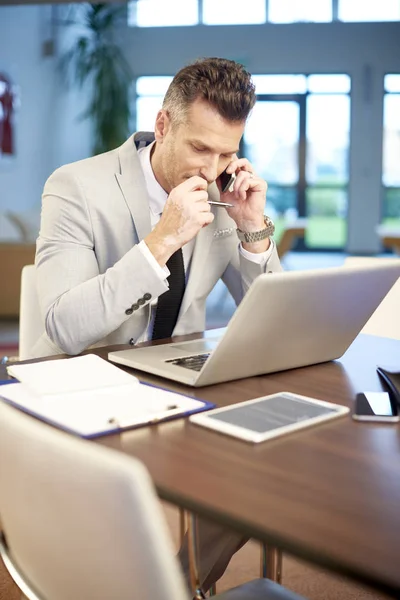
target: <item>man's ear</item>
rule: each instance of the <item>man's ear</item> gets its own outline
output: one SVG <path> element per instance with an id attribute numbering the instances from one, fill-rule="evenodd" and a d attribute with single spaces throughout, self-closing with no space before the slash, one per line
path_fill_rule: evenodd
<path id="1" fill-rule="evenodd" d="M 171 122 L 167 111 L 163 109 L 158 112 L 156 119 L 155 126 L 155 138 L 158 143 L 162 143 L 171 126 Z"/>

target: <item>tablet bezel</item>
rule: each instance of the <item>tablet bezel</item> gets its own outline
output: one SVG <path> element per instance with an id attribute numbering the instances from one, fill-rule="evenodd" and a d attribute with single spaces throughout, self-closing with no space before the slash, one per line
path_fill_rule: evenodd
<path id="1" fill-rule="evenodd" d="M 190 422 L 245 441 L 255 443 L 259 443 L 271 439 L 321 423 L 326 422 L 349 413 L 350 409 L 348 407 L 289 392 L 284 391 L 260 397 L 228 406 L 211 410 L 203 413 L 194 415 L 189 418 Z M 258 433 L 246 428 L 210 418 L 214 415 L 219 413 L 231 411 L 241 407 L 284 395 L 293 399 L 297 399 L 329 408 L 332 412 L 277 428 L 271 431 Z"/>

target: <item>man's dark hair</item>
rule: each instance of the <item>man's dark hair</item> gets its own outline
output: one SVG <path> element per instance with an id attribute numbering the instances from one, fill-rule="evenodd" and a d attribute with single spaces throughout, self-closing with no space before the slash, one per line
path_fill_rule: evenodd
<path id="1" fill-rule="evenodd" d="M 184 120 L 191 105 L 198 99 L 204 100 L 214 107 L 223 118 L 232 122 L 245 122 L 256 101 L 255 88 L 250 75 L 240 63 L 221 58 L 203 58 L 183 68 L 175 76 L 168 89 L 163 102 L 163 108 L 167 110 L 173 123 L 179 123 Z"/>

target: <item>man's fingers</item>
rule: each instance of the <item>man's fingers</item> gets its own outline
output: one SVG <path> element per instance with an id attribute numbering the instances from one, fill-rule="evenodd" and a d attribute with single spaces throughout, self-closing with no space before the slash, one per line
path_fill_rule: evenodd
<path id="1" fill-rule="evenodd" d="M 254 171 L 253 167 L 247 158 L 238 158 L 236 159 L 235 159 L 228 165 L 227 169 L 226 169 L 228 173 L 233 173 L 235 170 L 237 175 L 242 171 L 253 173 L 254 173 Z"/>
<path id="2" fill-rule="evenodd" d="M 192 176 L 184 182 L 178 186 L 187 191 L 202 190 L 207 190 L 208 186 L 208 182 L 203 178 L 199 176 Z"/>
<path id="3" fill-rule="evenodd" d="M 208 198 L 208 194 L 207 191 L 203 190 L 196 190 L 192 192 L 191 193 L 189 197 L 191 203 L 192 202 L 196 202 L 194 203 L 202 202 L 206 204 L 209 208 L 209 204 L 207 202 Z"/>
<path id="4" fill-rule="evenodd" d="M 203 227 L 213 222 L 214 218 L 214 214 L 211 212 L 203 212 L 205 213 L 201 213 L 201 219 L 202 225 Z"/>

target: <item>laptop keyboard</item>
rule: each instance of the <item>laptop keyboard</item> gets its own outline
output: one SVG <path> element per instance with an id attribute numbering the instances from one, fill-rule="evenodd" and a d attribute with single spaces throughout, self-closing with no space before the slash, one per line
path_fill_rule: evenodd
<path id="1" fill-rule="evenodd" d="M 196 371 L 200 371 L 206 361 L 210 355 L 210 353 L 206 353 L 202 354 L 194 355 L 191 356 L 183 357 L 176 359 L 171 359 L 164 361 L 169 363 Z"/>

